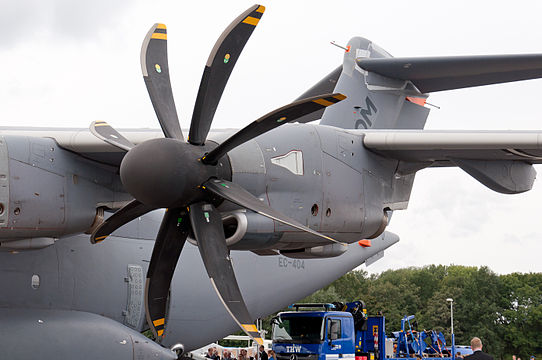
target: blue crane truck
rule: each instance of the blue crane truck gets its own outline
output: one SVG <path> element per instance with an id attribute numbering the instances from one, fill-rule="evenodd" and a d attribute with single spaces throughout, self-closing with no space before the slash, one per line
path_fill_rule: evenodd
<path id="1" fill-rule="evenodd" d="M 410 327 L 413 316 L 403 318 L 401 331 L 394 333 L 394 338 L 386 336 L 385 321 L 385 316 L 368 316 L 364 301 L 356 301 L 351 303 L 315 304 L 294 304 L 295 311 L 282 312 L 272 319 L 272 348 L 276 354 L 276 360 L 367 360 L 402 359 L 416 357 L 427 359 L 452 360 L 455 356 L 455 348 L 446 348 L 443 334 L 427 331 L 419 332 L 415 331 Z"/>

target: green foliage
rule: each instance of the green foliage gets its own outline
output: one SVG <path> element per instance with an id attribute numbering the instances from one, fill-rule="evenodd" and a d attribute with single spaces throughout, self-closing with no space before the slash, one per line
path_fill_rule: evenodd
<path id="1" fill-rule="evenodd" d="M 148 338 L 154 341 L 156 340 L 154 335 L 152 331 L 149 329 L 142 332 L 142 334 Z"/>
<path id="2" fill-rule="evenodd" d="M 529 355 L 542 352 L 542 277 L 538 274 L 521 274 L 516 273 L 508 275 L 502 276 L 502 284 L 504 291 L 507 296 L 506 301 L 506 305 L 501 314 L 500 323 L 509 330 L 504 333 L 505 349 L 508 353 L 514 353 L 525 359 Z"/>
<path id="3" fill-rule="evenodd" d="M 497 275 L 486 267 L 475 267 L 431 265 L 420 268 L 410 268 L 385 271 L 378 275 L 369 275 L 366 271 L 360 270 L 350 272 L 326 287 L 306 298 L 302 302 L 347 302 L 360 299 L 365 301 L 370 315 L 381 311 L 386 317 L 386 328 L 388 332 L 399 330 L 401 319 L 406 315 L 415 314 L 419 330 L 430 329 L 441 331 L 446 335 L 447 342 L 450 343 L 450 305 L 445 299 L 454 298 L 454 331 L 457 344 L 469 344 L 472 337 L 477 336 L 481 338 L 485 349 L 497 359 L 509 358 L 511 354 L 515 354 L 526 360 L 531 355 L 542 354 L 542 274 L 535 273 L 523 274 Z"/>

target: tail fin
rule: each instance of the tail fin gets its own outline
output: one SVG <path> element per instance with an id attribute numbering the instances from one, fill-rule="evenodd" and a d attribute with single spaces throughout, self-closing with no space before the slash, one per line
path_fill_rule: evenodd
<path id="1" fill-rule="evenodd" d="M 364 70 L 356 63 L 361 59 L 392 59 L 391 55 L 367 39 L 359 37 L 355 37 L 349 41 L 344 57 L 342 70 L 334 90 L 344 94 L 348 97 L 340 103 L 326 109 L 319 124 L 333 126 L 348 129 L 423 129 L 430 110 L 424 106 L 427 95 L 423 94 L 409 81 L 391 78 Z"/>
<path id="2" fill-rule="evenodd" d="M 344 57 L 342 72 L 333 91 L 345 94 L 348 98 L 335 106 L 327 108 L 322 117 L 320 124 L 346 128 L 403 129 L 423 129 L 429 110 L 424 106 L 427 93 L 440 91 L 538 78 L 542 78 L 542 54 L 471 56 L 394 58 L 369 40 L 355 36 L 348 44 Z"/>

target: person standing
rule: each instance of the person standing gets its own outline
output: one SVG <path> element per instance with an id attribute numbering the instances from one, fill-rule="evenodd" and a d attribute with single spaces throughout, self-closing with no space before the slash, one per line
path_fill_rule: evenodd
<path id="1" fill-rule="evenodd" d="M 258 359 L 261 360 L 268 360 L 268 356 L 263 345 L 260 345 L 259 350 Z"/>
<path id="2" fill-rule="evenodd" d="M 241 360 L 248 360 L 247 357 L 247 353 L 245 349 L 240 349 L 239 355 L 238 359 Z"/>
<path id="3" fill-rule="evenodd" d="M 220 355 L 218 353 L 218 349 L 215 347 L 211 348 L 213 349 L 213 354 L 211 358 L 213 360 L 220 360 Z"/>
<path id="4" fill-rule="evenodd" d="M 224 350 L 223 356 L 223 360 L 232 360 L 231 353 L 229 350 Z"/>
<path id="5" fill-rule="evenodd" d="M 483 352 L 482 351 L 482 346 L 483 346 L 481 341 L 478 337 L 474 337 L 471 341 L 471 349 L 473 350 L 473 354 L 464 357 L 465 360 L 493 360 L 492 356 Z"/>
<path id="6" fill-rule="evenodd" d="M 269 350 L 268 353 L 268 360 L 276 360 L 275 356 L 275 352 L 273 350 Z"/>

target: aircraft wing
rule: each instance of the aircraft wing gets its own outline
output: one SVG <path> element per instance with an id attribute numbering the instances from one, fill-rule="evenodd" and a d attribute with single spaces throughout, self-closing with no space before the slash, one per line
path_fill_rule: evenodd
<path id="1" fill-rule="evenodd" d="M 426 167 L 435 167 L 458 166 L 486 186 L 501 193 L 517 193 L 530 190 L 537 174 L 531 164 L 542 164 L 542 132 L 532 131 L 446 131 L 406 130 L 402 131 L 376 130 L 374 131 L 363 131 L 363 143 L 365 147 L 385 157 L 400 160 L 397 170 L 398 174 L 409 174 Z"/>
<path id="2" fill-rule="evenodd" d="M 388 157 L 411 162 L 431 162 L 433 166 L 455 166 L 452 159 L 501 160 L 510 160 L 526 162 L 530 164 L 537 164 L 542 163 L 542 132 L 531 131 L 412 131 L 384 131 L 366 132 L 363 140 L 364 146 Z"/>
<path id="3" fill-rule="evenodd" d="M 121 161 L 126 152 L 99 139 L 90 132 L 88 128 L 84 129 L 76 128 L 49 128 L 27 127 L 0 127 L 0 136 L 5 135 L 11 135 L 27 137 L 36 137 L 51 138 L 55 140 L 59 146 L 67 150 L 77 153 L 86 158 L 105 164 L 115 166 L 120 166 Z M 120 129 L 127 139 L 136 145 L 150 139 L 162 138 L 163 134 L 161 130 L 151 129 Z M 212 140 L 219 141 L 236 131 L 233 129 L 221 129 L 219 130 L 213 130 L 209 137 Z"/>
<path id="4" fill-rule="evenodd" d="M 72 128 L 49 128 L 27 127 L 0 127 L 0 136 L 5 135 L 10 135 L 26 137 L 51 138 L 55 140 L 58 145 L 67 150 L 77 153 L 86 158 L 102 163 L 115 166 L 119 166 L 125 152 L 99 139 L 91 133 L 88 129 Z M 138 144 L 144 141 L 156 138 L 163 137 L 161 131 L 150 129 L 143 129 L 141 130 L 122 130 L 133 143 Z"/>

